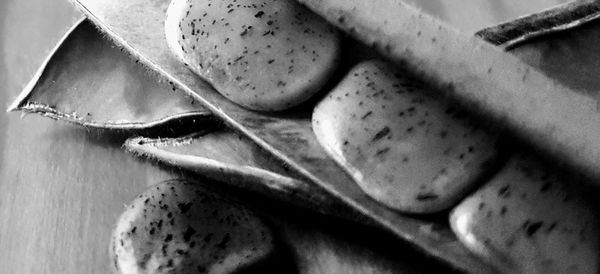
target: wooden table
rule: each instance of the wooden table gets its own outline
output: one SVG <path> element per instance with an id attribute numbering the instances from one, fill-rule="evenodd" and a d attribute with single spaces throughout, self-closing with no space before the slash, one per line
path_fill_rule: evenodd
<path id="1" fill-rule="evenodd" d="M 0 222 L 0 273 L 109 273 L 108 243 L 111 230 L 124 205 L 149 185 L 177 176 L 158 167 L 131 157 L 120 149 L 125 137 L 105 132 L 91 131 L 36 115 L 27 115 L 22 118 L 20 113 L 7 113 L 3 111 L 31 78 L 51 49 L 68 28 L 81 16 L 65 1 L 57 0 L 0 1 L 1 26 L 0 31 L 0 79 L 3 87 L 0 91 Z M 287 214 L 270 213 L 275 229 L 287 246 L 291 260 L 302 273 L 348 273 L 419 272 L 431 270 L 431 264 L 398 241 L 380 231 L 299 213 Z"/>
<path id="2" fill-rule="evenodd" d="M 0 43 L 1 47 L 0 58 L 0 151 L 0 273 L 109 273 L 108 243 L 110 232 L 124 205 L 149 185 L 177 176 L 158 167 L 133 158 L 119 149 L 125 137 L 106 132 L 90 131 L 35 115 L 21 117 L 19 113 L 4 113 L 3 111 L 26 84 L 54 45 L 69 27 L 81 16 L 64 0 L 5 0 L 0 2 Z M 287 247 L 290 257 L 301 273 L 332 273 L 439 272 L 438 265 L 427 260 L 399 241 L 380 231 L 343 222 L 296 212 L 290 214 L 270 212 L 275 229 Z M 546 4 L 561 2 L 547 0 Z"/>

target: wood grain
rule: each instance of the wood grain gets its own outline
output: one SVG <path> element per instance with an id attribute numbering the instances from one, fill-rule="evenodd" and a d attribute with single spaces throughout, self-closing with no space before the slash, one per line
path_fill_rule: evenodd
<path id="1" fill-rule="evenodd" d="M 169 0 L 155 0 L 153 6 L 142 0 L 131 0 L 126 2 L 113 0 L 74 0 L 74 2 L 104 33 L 150 69 L 157 71 L 210 110 L 231 128 L 243 134 L 277 159 L 302 176 L 307 181 L 323 188 L 335 197 L 402 239 L 410 243 L 422 252 L 435 257 L 458 269 L 482 272 L 490 272 L 489 266 L 483 264 L 462 246 L 447 227 L 441 226 L 433 232 L 423 227 L 429 227 L 431 223 L 415 216 L 409 216 L 393 210 L 379 203 L 367 195 L 352 179 L 325 151 L 317 141 L 311 127 L 310 117 L 315 101 L 309 102 L 285 113 L 273 114 L 250 111 L 228 100 L 213 89 L 204 81 L 180 63 L 171 53 L 167 47 L 163 31 L 164 11 L 169 3 Z M 353 53 L 342 54 L 342 60 Z"/>
<path id="2" fill-rule="evenodd" d="M 2 273 L 109 273 L 108 242 L 111 228 L 124 205 L 147 186 L 169 178 L 181 176 L 135 159 L 121 150 L 120 146 L 127 136 L 79 128 L 35 115 L 27 115 L 21 119 L 20 114 L 0 112 L 0 264 Z M 414 254 L 412 250 L 390 236 L 380 231 L 296 212 L 269 212 L 265 210 L 264 215 L 272 224 L 286 246 L 291 263 L 296 265 L 300 273 L 412 273 L 431 271 L 431 261 Z M 71 24 L 81 17 L 66 2 L 36 0 L 26 1 L 11 0 L 0 2 L 0 15 L 4 18 L 0 30 L 0 39 L 2 48 L 0 74 L 4 88 L 0 92 L 0 104 L 4 109 L 27 83 L 50 50 Z"/>
<path id="3" fill-rule="evenodd" d="M 181 175 L 135 159 L 121 150 L 120 146 L 127 136 L 83 129 L 31 114 L 20 119 L 19 114 L 0 112 L 0 259 L 1 273 L 108 273 L 109 269 L 107 246 L 110 231 L 123 206 L 148 185 Z M 434 263 L 416 254 L 413 250 L 390 235 L 374 229 L 294 211 L 268 209 L 271 204 L 250 199 L 275 228 L 285 245 L 290 258 L 286 263 L 293 264 L 302 273 L 396 273 L 447 272 Z M 81 16 L 64 1 L 31 0 L 27 1 L 9 0 L 0 2 L 0 15 L 4 19 L 0 23 L 0 75 L 0 109 L 4 110 L 33 75 L 51 49 L 73 22 Z M 438 6 L 447 8 L 443 14 L 449 18 L 460 18 L 445 5 Z M 535 11 L 541 0 L 532 2 L 530 9 Z M 435 5 L 428 8 L 436 13 Z M 513 0 L 497 1 L 507 4 Z"/>

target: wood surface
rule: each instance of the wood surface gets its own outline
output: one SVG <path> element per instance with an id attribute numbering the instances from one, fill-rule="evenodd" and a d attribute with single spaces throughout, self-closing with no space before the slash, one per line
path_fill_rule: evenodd
<path id="1" fill-rule="evenodd" d="M 125 204 L 148 186 L 166 179 L 184 176 L 136 159 L 119 148 L 127 136 L 98 130 L 87 130 L 36 115 L 21 116 L 17 113 L 0 112 L 0 273 L 109 273 L 108 237 L 116 219 Z M 271 204 L 250 199 L 249 203 L 258 208 L 274 227 L 289 253 L 285 262 L 301 273 L 399 273 L 448 272 L 442 267 L 418 254 L 400 241 L 381 231 L 345 222 L 316 216 L 282 206 L 280 210 L 269 210 Z M 5 109 L 30 79 L 65 31 L 82 16 L 63 0 L 0 1 L 0 50 L 0 105 L 0 110 Z M 509 13 L 491 4 L 492 1 L 483 1 L 488 9 L 496 11 L 494 21 L 489 21 L 484 17 L 465 29 L 481 29 L 480 24 L 495 22 L 517 12 L 512 5 Z M 425 10 L 434 12 L 446 7 L 441 15 L 461 28 L 465 23 L 441 1 L 435 0 Z M 519 8 L 524 14 L 558 2 L 541 0 Z M 512 0 L 500 1 L 506 7 Z"/>
<path id="2" fill-rule="evenodd" d="M 120 147 L 126 136 L 103 131 L 82 129 L 72 125 L 35 115 L 21 117 L 20 113 L 5 113 L 1 111 L 0 118 L 0 273 L 109 273 L 108 243 L 110 232 L 124 205 L 149 185 L 181 175 L 171 173 L 126 154 Z M 380 231 L 290 210 L 286 212 L 264 212 L 289 251 L 290 263 L 302 273 L 412 273 L 432 270 L 435 264 L 417 255 L 399 241 Z M 0 14 L 3 19 L 0 30 L 0 84 L 0 106 L 5 109 L 25 85 L 63 34 L 82 15 L 74 11 L 66 1 L 58 0 L 49 1 L 39 0 L 22 1 L 10 0 L 0 2 Z"/>
<path id="3" fill-rule="evenodd" d="M 155 0 L 151 6 L 146 0 L 132 0 L 125 2 L 117 0 L 75 0 L 73 1 L 104 34 L 121 46 L 142 64 L 159 73 L 214 113 L 215 117 L 223 121 L 231 128 L 243 134 L 299 175 L 302 179 L 321 187 L 377 224 L 422 251 L 458 269 L 474 272 L 490 272 L 490 267 L 475 257 L 459 243 L 449 228 L 442 223 L 433 224 L 428 220 L 418 216 L 411 216 L 391 209 L 376 201 L 366 194 L 340 166 L 332 159 L 318 142 L 312 130 L 310 117 L 318 97 L 284 113 L 264 113 L 247 110 L 226 99 L 176 59 L 167 47 L 163 32 L 164 12 L 170 0 Z M 352 59 L 353 52 L 342 49 L 341 60 Z M 337 70 L 349 69 L 352 63 Z"/>

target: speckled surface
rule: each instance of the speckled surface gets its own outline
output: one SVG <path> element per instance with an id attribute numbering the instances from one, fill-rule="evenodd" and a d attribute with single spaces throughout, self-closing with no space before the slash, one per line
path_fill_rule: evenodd
<path id="1" fill-rule="evenodd" d="M 124 152 L 121 147 L 127 136 L 75 126 L 36 115 L 22 115 L 16 112 L 8 113 L 3 112 L 27 83 L 62 36 L 82 16 L 65 1 L 26 1 L 0 1 L 0 75 L 3 87 L 0 91 L 0 202 L 0 263 L 3 273 L 110 273 L 109 245 L 110 233 L 125 205 L 150 185 L 182 175 L 170 172 L 148 162 L 138 160 Z M 284 264 L 293 266 L 301 273 L 356 273 L 375 272 L 382 273 L 442 271 L 431 267 L 432 262 L 420 256 L 394 237 L 380 231 L 287 209 L 284 205 L 267 203 L 267 207 L 282 209 L 279 213 L 270 214 L 270 221 L 287 246 Z M 362 235 L 374 235 L 367 239 Z"/>

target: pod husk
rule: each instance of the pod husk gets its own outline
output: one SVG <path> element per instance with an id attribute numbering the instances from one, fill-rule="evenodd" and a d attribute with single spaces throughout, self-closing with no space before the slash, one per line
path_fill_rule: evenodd
<path id="1" fill-rule="evenodd" d="M 117 44 L 123 47 L 135 58 L 171 81 L 200 102 L 229 127 L 245 136 L 300 175 L 301 179 L 315 184 L 378 225 L 411 244 L 415 249 L 441 261 L 456 269 L 491 272 L 491 268 L 470 254 L 456 239 L 447 226 L 421 217 L 404 215 L 389 209 L 368 197 L 338 165 L 332 160 L 318 143 L 312 131 L 309 118 L 312 110 L 310 103 L 285 113 L 269 114 L 249 111 L 234 104 L 213 90 L 209 89 L 209 85 L 190 71 L 173 56 L 168 49 L 163 34 L 164 11 L 170 1 L 165 0 L 155 1 L 152 5 L 140 0 L 123 2 L 114 0 L 78 0 L 73 2 L 109 37 Z"/>
<path id="2" fill-rule="evenodd" d="M 130 58 L 126 52 L 101 35 L 93 24 L 87 20 L 81 20 L 65 35 L 33 78 L 9 109 L 40 114 L 50 118 L 73 123 L 91 128 L 109 129 L 131 131 L 150 130 L 183 120 L 203 121 L 211 118 L 212 114 L 192 98 L 184 94 L 171 83 L 165 81 L 155 73 L 142 67 L 135 58 Z"/>
<path id="3" fill-rule="evenodd" d="M 298 175 L 298 179 L 317 184 L 334 196 L 359 211 L 365 216 L 426 253 L 464 271 L 491 272 L 491 268 L 481 262 L 465 250 L 445 226 L 437 226 L 432 230 L 432 221 L 418 217 L 398 214 L 367 198 L 362 191 L 353 184 L 351 178 L 333 162 L 319 146 L 312 134 L 306 108 L 300 108 L 286 114 L 269 115 L 245 110 L 226 100 L 212 89 L 210 85 L 195 76 L 170 55 L 162 34 L 163 11 L 169 1 L 155 1 L 152 5 L 140 0 L 123 2 L 112 0 L 75 0 L 75 4 L 81 8 L 101 31 L 119 47 L 126 51 L 135 62 L 140 62 L 159 76 L 196 100 L 205 108 L 273 156 L 276 161 L 281 161 Z M 454 30 L 450 27 L 434 24 L 434 28 L 440 27 L 445 31 L 449 31 L 449 37 L 461 42 L 465 35 L 461 34 L 453 37 Z M 386 55 L 387 49 L 386 44 L 366 40 Z M 528 75 L 528 66 L 518 65 L 517 69 L 522 70 L 520 76 Z M 480 46 L 480 42 L 468 42 L 466 49 Z M 500 50 L 491 50 L 493 56 L 504 58 L 506 54 L 499 54 Z M 100 123 L 97 127 L 118 128 L 108 123 Z M 451 91 L 457 92 L 462 87 L 453 85 Z M 589 100 L 583 98 L 584 105 L 590 109 Z M 539 128 L 524 128 L 523 132 L 534 131 Z M 335 22 L 343 27 L 343 23 L 335 16 Z M 70 121 L 69 116 L 54 117 Z M 489 50 L 488 46 L 483 46 L 483 54 Z M 481 71 L 475 71 L 474 76 L 481 76 Z M 467 98 L 466 104 L 472 103 L 473 98 Z M 357 28 L 349 28 L 355 35 Z M 508 117 L 509 122 L 514 121 L 515 117 Z M 76 123 L 86 125 L 75 118 Z M 534 73 L 536 79 L 540 79 L 538 74 Z M 551 152 L 557 148 L 551 145 Z M 60 113 L 70 113 L 66 109 Z M 500 120 L 504 121 L 505 117 L 501 115 Z M 554 155 L 563 156 L 555 151 Z M 482 106 L 475 104 L 482 109 L 486 108 Z M 417 17 L 425 16 L 418 13 Z M 510 113 L 510 107 L 505 111 Z"/>
<path id="4" fill-rule="evenodd" d="M 160 138 L 156 139 L 140 137 L 131 138 L 125 142 L 124 148 L 133 155 L 155 161 L 160 164 L 199 174 L 223 184 L 282 202 L 288 203 L 323 214 L 340 217 L 351 221 L 368 222 L 346 205 L 341 203 L 334 197 L 320 188 L 298 178 L 297 174 L 278 161 L 274 159 L 255 144 L 231 130 L 224 129 L 219 131 L 198 133 L 178 138 Z"/>
<path id="5" fill-rule="evenodd" d="M 329 0 L 299 0 L 304 4 L 356 38 L 372 46 L 392 62 L 411 71 L 434 86 L 443 94 L 463 105 L 473 113 L 486 117 L 499 126 L 509 130 L 516 137 L 567 166 L 591 178 L 600 178 L 600 147 L 596 145 L 600 137 L 600 116 L 596 99 L 569 88 L 497 47 L 466 34 L 404 3 L 391 0 L 380 0 L 376 2 Z"/>
<path id="6" fill-rule="evenodd" d="M 554 33 L 563 32 L 596 20 L 600 17 L 600 4 L 595 1 L 585 0 L 577 0 L 536 13 L 522 17 L 512 21 L 507 22 L 480 30 L 475 35 L 482 38 L 491 43 L 502 47 L 508 50 L 519 46 L 519 45 L 537 37 L 548 35 Z"/>

